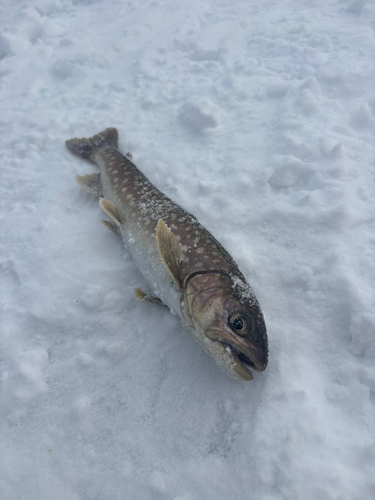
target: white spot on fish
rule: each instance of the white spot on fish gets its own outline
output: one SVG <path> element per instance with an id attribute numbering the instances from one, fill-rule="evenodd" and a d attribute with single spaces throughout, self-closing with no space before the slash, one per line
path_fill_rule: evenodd
<path id="1" fill-rule="evenodd" d="M 120 190 L 124 193 L 128 190 L 126 189 L 128 188 L 124 187 Z"/>
<path id="2" fill-rule="evenodd" d="M 134 195 L 130 194 L 126 196 L 127 197 L 125 198 L 130 200 L 130 199 L 134 197 L 132 196 Z"/>

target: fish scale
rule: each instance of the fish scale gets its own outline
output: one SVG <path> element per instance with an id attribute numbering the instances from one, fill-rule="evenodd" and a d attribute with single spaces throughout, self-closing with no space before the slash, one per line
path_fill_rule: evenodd
<path id="1" fill-rule="evenodd" d="M 142 300 L 165 304 L 182 319 L 184 325 L 193 333 L 194 337 L 228 375 L 243 380 L 252 380 L 251 368 L 261 372 L 265 369 L 268 359 L 268 343 L 263 314 L 254 293 L 230 255 L 216 239 L 190 214 L 156 188 L 128 157 L 118 152 L 118 134 L 116 129 L 110 128 L 89 139 L 72 139 L 66 142 L 67 146 L 74 154 L 98 164 L 101 173 L 77 177 L 78 182 L 86 190 L 100 197 L 100 204 L 113 221 L 102 221 L 111 229 L 120 236 L 128 248 L 137 266 L 150 286 L 153 295 L 148 295 L 138 288 L 135 295 Z"/>
<path id="2" fill-rule="evenodd" d="M 235 272 L 235 265 L 233 260 L 218 241 L 203 227 L 193 215 L 189 214 L 177 204 L 172 201 L 153 185 L 139 170 L 132 162 L 116 150 L 108 146 L 100 151 L 95 159 L 102 169 L 103 196 L 110 199 L 109 193 L 113 192 L 115 196 L 115 204 L 117 209 L 123 217 L 124 223 L 130 232 L 135 224 L 139 224 L 147 228 L 146 233 L 150 239 L 148 243 L 156 247 L 156 228 L 159 218 L 163 220 L 173 231 L 185 252 L 185 257 L 182 266 L 184 277 L 203 268 L 228 272 Z"/>

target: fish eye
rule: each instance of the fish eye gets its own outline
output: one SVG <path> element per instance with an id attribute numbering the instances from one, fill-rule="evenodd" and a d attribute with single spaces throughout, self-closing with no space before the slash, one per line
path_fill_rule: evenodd
<path id="1" fill-rule="evenodd" d="M 237 318 L 233 321 L 233 325 L 232 323 L 234 329 L 237 330 L 241 331 L 243 328 L 243 320 L 241 318 Z"/>
<path id="2" fill-rule="evenodd" d="M 236 334 L 241 335 L 243 336 L 247 334 L 251 325 L 251 322 L 245 318 L 242 314 L 238 313 L 235 313 L 231 315 L 229 319 L 229 323 L 232 329 Z"/>

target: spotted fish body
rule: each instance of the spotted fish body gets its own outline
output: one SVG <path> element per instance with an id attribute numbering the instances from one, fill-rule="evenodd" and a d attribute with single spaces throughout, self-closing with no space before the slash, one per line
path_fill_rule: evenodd
<path id="1" fill-rule="evenodd" d="M 121 154 L 117 149 L 118 134 L 116 129 L 111 128 L 89 139 L 72 139 L 66 142 L 68 148 L 77 155 L 90 160 L 99 166 L 101 173 L 77 176 L 77 180 L 84 189 L 100 197 L 100 204 L 112 220 L 103 222 L 122 238 L 133 257 L 137 266 L 152 289 L 153 296 L 147 295 L 138 288 L 135 295 L 141 299 L 165 304 L 182 319 L 184 326 L 188 328 L 201 345 L 231 377 L 246 380 L 252 380 L 251 368 L 260 371 L 266 368 L 268 356 L 267 338 L 263 315 L 253 292 L 231 257 L 218 241 L 190 214 L 158 190 L 139 170 L 128 157 Z"/>

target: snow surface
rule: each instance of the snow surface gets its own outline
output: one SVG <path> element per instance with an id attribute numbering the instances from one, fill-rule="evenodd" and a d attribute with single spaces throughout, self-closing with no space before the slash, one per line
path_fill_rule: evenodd
<path id="1" fill-rule="evenodd" d="M 375 254 L 374 165 L 375 91 L 375 3 L 371 1 L 173 0 L 102 1 L 38 0 L 27 2 L 2 0 L 0 13 L 1 169 L 1 289 L 0 500 L 115 500 L 119 499 L 222 500 L 369 500 L 375 498 L 375 322 L 374 301 Z M 122 152 L 131 151 L 136 164 L 162 191 L 196 215 L 233 256 L 252 285 L 263 308 L 269 333 L 270 367 L 247 384 L 226 377 L 167 309 L 135 301 L 133 289 L 145 284 L 122 243 L 99 222 L 104 216 L 95 198 L 81 191 L 73 176 L 96 171 L 95 167 L 71 155 L 63 145 L 66 139 L 93 135 L 109 126 L 118 127 Z"/>

